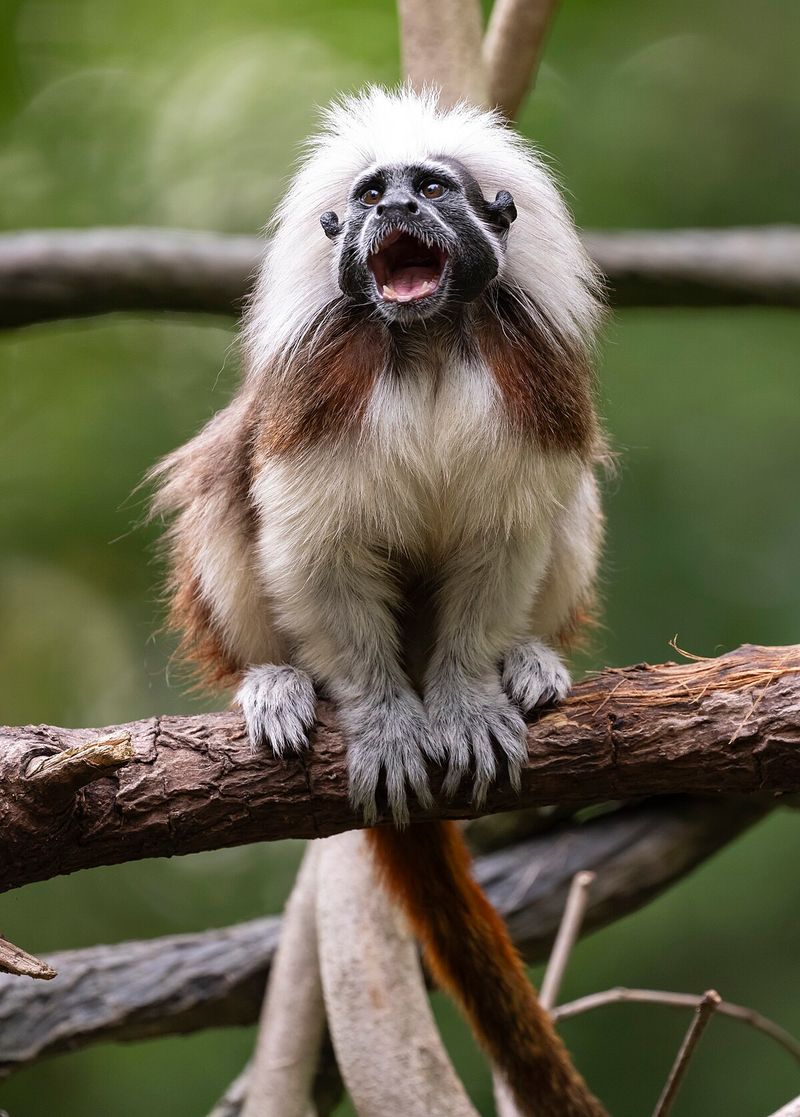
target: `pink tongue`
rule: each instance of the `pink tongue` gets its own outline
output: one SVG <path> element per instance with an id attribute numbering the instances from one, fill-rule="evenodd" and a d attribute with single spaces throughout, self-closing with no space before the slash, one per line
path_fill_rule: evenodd
<path id="1" fill-rule="evenodd" d="M 405 298 L 413 297 L 427 289 L 427 285 L 434 277 L 432 269 L 425 267 L 410 267 L 399 269 L 392 275 L 391 284 L 398 296 Z"/>

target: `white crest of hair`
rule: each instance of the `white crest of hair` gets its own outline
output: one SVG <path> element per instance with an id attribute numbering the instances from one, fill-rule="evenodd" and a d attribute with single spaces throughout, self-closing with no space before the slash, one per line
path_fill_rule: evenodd
<path id="1" fill-rule="evenodd" d="M 291 347 L 305 333 L 321 309 L 340 294 L 337 282 L 338 247 L 325 236 L 318 220 L 326 210 L 344 215 L 354 180 L 370 166 L 400 165 L 444 157 L 462 162 L 478 182 L 488 202 L 502 189 L 511 192 L 519 215 L 510 232 L 500 278 L 537 303 L 557 333 L 572 340 L 589 340 L 598 321 L 597 275 L 577 235 L 569 213 L 551 175 L 534 149 L 504 123 L 499 115 L 464 103 L 440 109 L 436 89 L 418 93 L 406 86 L 393 90 L 372 86 L 357 95 L 345 97 L 323 112 L 323 130 L 308 142 L 308 150 L 271 223 L 272 238 L 251 305 L 244 337 L 252 367 L 261 367 L 273 354 Z"/>

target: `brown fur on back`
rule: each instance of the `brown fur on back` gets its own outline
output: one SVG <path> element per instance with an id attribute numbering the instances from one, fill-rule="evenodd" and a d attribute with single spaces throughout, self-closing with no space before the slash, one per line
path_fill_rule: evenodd
<path id="1" fill-rule="evenodd" d="M 249 396 L 240 391 L 228 407 L 213 417 L 200 433 L 157 465 L 148 477 L 158 485 L 150 515 L 176 515 L 164 538 L 169 573 L 167 587 L 168 600 L 167 628 L 181 638 L 175 655 L 190 667 L 199 684 L 215 687 L 234 685 L 243 666 L 228 646 L 214 619 L 210 603 L 204 598 L 195 560 L 197 549 L 206 529 L 202 518 L 209 501 L 220 501 L 228 511 L 230 522 L 246 535 L 253 535 L 255 527 L 249 493 L 252 472 L 253 410 Z"/>

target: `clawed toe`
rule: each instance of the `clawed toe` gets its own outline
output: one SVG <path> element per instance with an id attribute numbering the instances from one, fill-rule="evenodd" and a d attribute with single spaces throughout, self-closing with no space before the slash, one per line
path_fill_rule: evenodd
<path id="1" fill-rule="evenodd" d="M 270 748 L 277 757 L 301 751 L 308 744 L 308 736 L 315 719 L 315 693 L 312 680 L 305 672 L 288 665 L 265 665 L 249 668 L 236 695 L 236 701 L 241 707 L 250 740 L 254 748 Z"/>
<path id="2" fill-rule="evenodd" d="M 532 640 L 514 647 L 506 656 L 503 669 L 503 685 L 508 695 L 524 713 L 529 713 L 538 707 L 564 700 L 571 686 L 571 679 L 567 669 L 556 652 L 540 641 Z"/>

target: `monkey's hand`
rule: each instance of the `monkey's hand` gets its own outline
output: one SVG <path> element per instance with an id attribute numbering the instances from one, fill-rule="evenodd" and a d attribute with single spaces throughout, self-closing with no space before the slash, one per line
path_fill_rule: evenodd
<path id="1" fill-rule="evenodd" d="M 524 714 L 530 714 L 536 707 L 564 700 L 571 686 L 571 678 L 559 655 L 545 643 L 534 639 L 514 646 L 505 657 L 502 676 L 505 691 Z"/>
<path id="2" fill-rule="evenodd" d="M 460 674 L 450 675 L 432 680 L 426 692 L 426 703 L 432 734 L 444 751 L 447 769 L 443 785 L 444 794 L 454 795 L 468 770 L 474 772 L 473 799 L 478 806 L 484 801 L 489 788 L 497 776 L 497 751 L 506 757 L 510 781 L 516 789 L 520 784 L 520 769 L 527 757 L 525 740 L 526 728 L 524 720 L 502 689 L 499 676 L 495 671 L 477 680 Z"/>
<path id="3" fill-rule="evenodd" d="M 241 706 L 250 740 L 255 748 L 270 748 L 279 757 L 300 751 L 308 744 L 308 735 L 313 725 L 315 716 L 315 690 L 310 676 L 303 671 L 288 665 L 263 665 L 248 668 L 235 700 Z"/>
<path id="4" fill-rule="evenodd" d="M 441 758 L 430 734 L 422 704 L 412 692 L 401 692 L 388 697 L 375 698 L 370 696 L 356 699 L 339 700 L 340 719 L 348 742 L 347 754 L 350 794 L 352 805 L 362 812 L 366 823 L 371 824 L 378 820 L 377 795 L 380 784 L 384 784 L 389 807 L 396 825 L 405 827 L 410 819 L 407 800 L 409 787 L 413 790 L 421 806 L 427 808 L 434 804 L 428 785 L 426 758 Z"/>

